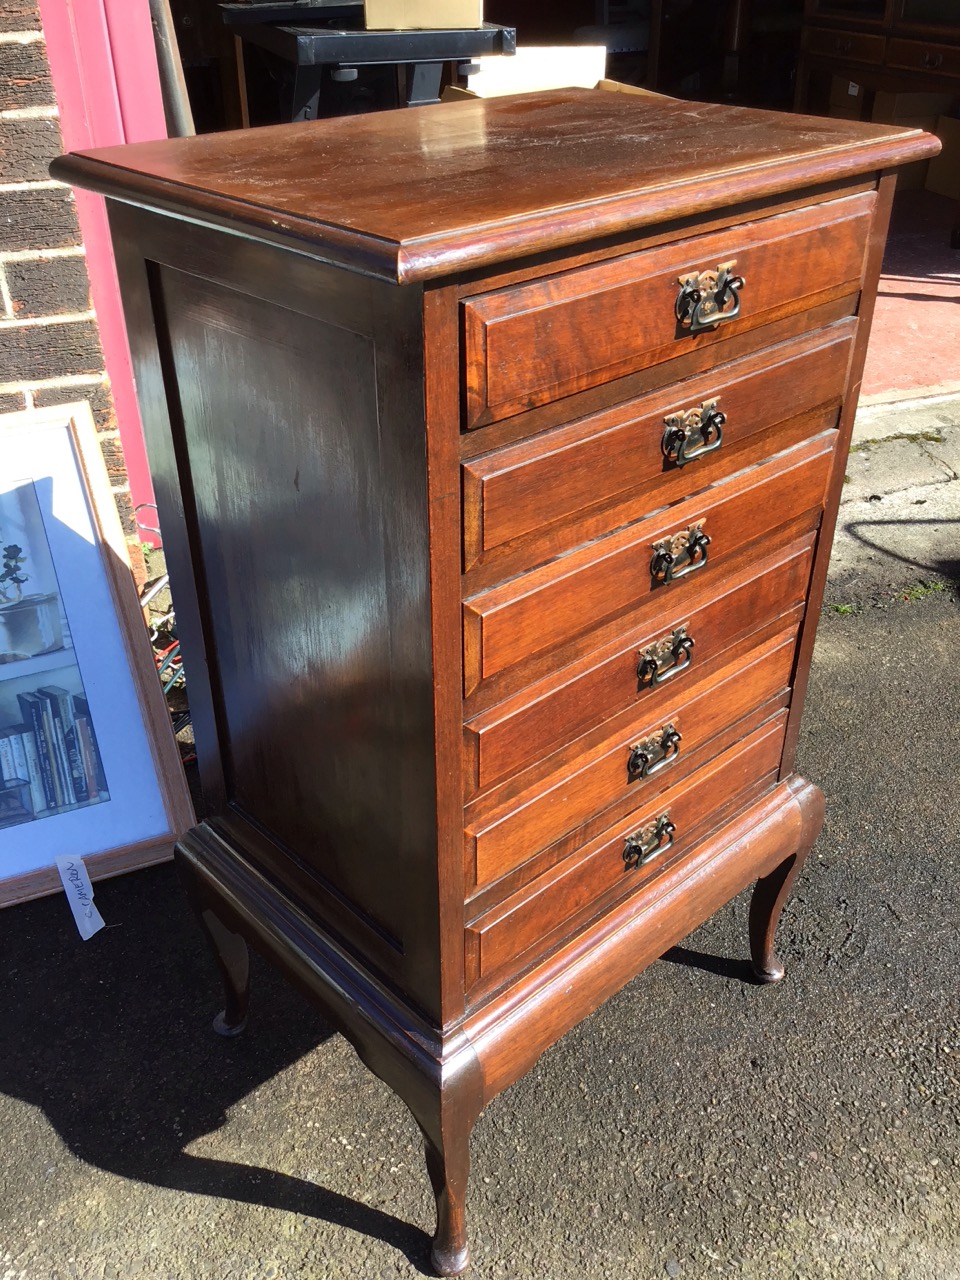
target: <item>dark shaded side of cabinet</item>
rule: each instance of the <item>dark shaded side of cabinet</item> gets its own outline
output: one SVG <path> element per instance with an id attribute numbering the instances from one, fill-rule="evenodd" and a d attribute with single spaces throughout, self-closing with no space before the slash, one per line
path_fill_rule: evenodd
<path id="1" fill-rule="evenodd" d="M 207 819 L 325 926 L 355 945 L 382 973 L 436 1017 L 438 978 L 436 859 L 436 805 L 420 293 L 337 272 L 308 259 L 118 207 L 111 211 L 118 244 L 137 242 L 140 260 L 123 263 L 127 305 L 138 366 L 155 370 L 156 411 L 145 415 L 169 559 L 175 563 L 177 617 L 190 653 L 206 659 L 190 663 L 191 704 L 208 731 L 198 735 Z"/>

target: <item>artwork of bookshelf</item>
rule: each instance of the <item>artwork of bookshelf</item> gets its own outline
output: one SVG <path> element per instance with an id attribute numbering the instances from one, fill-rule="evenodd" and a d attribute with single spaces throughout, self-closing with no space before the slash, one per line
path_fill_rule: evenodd
<path id="1" fill-rule="evenodd" d="M 0 591 L 0 828 L 49 817 L 71 806 L 96 803 L 109 799 L 108 785 L 48 543 L 35 486 L 31 480 L 0 481 L 0 540 L 3 556 Z"/>
<path id="2" fill-rule="evenodd" d="M 0 416 L 0 907 L 59 890 L 55 859 L 62 854 L 83 858 L 96 879 L 169 857 L 175 838 L 195 820 L 126 556 L 125 544 L 87 404 Z"/>

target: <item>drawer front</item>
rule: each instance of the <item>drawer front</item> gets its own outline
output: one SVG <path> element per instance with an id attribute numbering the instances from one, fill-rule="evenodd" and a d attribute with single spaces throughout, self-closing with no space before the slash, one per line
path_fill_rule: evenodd
<path id="1" fill-rule="evenodd" d="M 890 66 L 905 69 L 954 76 L 960 75 L 960 46 L 935 44 L 931 42 L 891 39 L 888 45 L 886 62 Z"/>
<path id="2" fill-rule="evenodd" d="M 718 477 L 703 478 L 704 467 L 735 469 L 736 446 L 753 435 L 827 403 L 840 404 L 857 322 L 851 320 L 768 351 L 758 353 L 685 383 L 682 395 L 675 389 L 609 410 L 466 463 L 463 469 L 464 553 L 465 569 L 483 562 L 493 551 L 544 529 L 566 523 L 632 492 L 638 502 L 649 491 L 651 505 L 660 506 Z M 676 493 L 665 491 L 668 478 L 675 481 Z M 775 438 L 768 453 L 777 451 Z"/>
<path id="3" fill-rule="evenodd" d="M 502 810 L 480 802 L 467 811 L 467 860 L 473 862 L 477 887 L 492 883 L 593 816 L 628 798 L 639 805 L 647 792 L 658 793 L 664 780 L 677 781 L 691 770 L 687 759 L 701 746 L 756 707 L 784 693 L 789 684 L 793 664 L 796 632 L 794 627 L 724 669 L 715 679 L 704 681 L 684 695 L 666 699 L 658 710 L 644 709 L 631 726 L 558 773 L 537 790 L 510 801 Z"/>
<path id="4" fill-rule="evenodd" d="M 666 609 L 669 592 L 689 590 L 689 584 L 704 576 L 735 551 L 806 512 L 818 511 L 823 501 L 836 435 L 832 430 L 769 461 L 613 535 L 478 596 L 463 604 L 465 693 L 469 695 L 484 682 L 537 655 L 557 650 L 606 621 L 627 614 L 656 592 L 659 606 Z M 669 581 L 662 581 L 663 559 L 671 547 L 680 549 Z M 691 548 L 690 564 L 682 565 L 684 544 Z M 702 547 L 702 535 L 710 538 L 709 547 Z"/>
<path id="5" fill-rule="evenodd" d="M 833 58 L 842 58 L 864 63 L 881 64 L 884 57 L 885 38 L 881 35 L 872 34 L 855 31 L 821 29 L 809 27 L 804 29 L 803 46 L 808 53 Z"/>
<path id="6" fill-rule="evenodd" d="M 703 344 L 711 344 L 813 305 L 811 299 L 834 288 L 859 284 L 875 195 L 871 192 L 784 214 L 508 288 L 463 302 L 466 427 L 474 428 L 683 355 Z M 681 281 L 695 274 L 713 272 L 735 260 L 735 275 L 744 279 L 735 318 L 734 292 L 727 291 L 721 323 L 695 331 L 693 314 L 677 319 Z"/>
<path id="7" fill-rule="evenodd" d="M 775 778 L 780 762 L 786 716 L 782 712 L 755 732 L 650 803 L 646 803 L 577 853 L 469 925 L 466 932 L 467 975 L 472 982 L 489 977 L 528 953 L 530 960 L 624 896 L 639 890 L 684 857 L 704 833 L 717 824 L 718 814 L 733 812 Z"/>
<path id="8" fill-rule="evenodd" d="M 652 710 L 698 679 L 702 671 L 718 663 L 727 648 L 803 604 L 809 580 L 813 535 L 731 576 L 719 590 L 710 584 L 624 635 L 617 644 L 528 689 L 475 718 L 465 726 L 465 794 L 468 799 L 489 786 L 516 775 L 583 734 L 642 701 Z"/>

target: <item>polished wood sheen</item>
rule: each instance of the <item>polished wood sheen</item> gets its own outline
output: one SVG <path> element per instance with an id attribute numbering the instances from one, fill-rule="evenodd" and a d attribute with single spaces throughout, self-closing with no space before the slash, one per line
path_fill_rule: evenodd
<path id="1" fill-rule="evenodd" d="M 669 593 L 688 589 L 697 576 L 711 575 L 737 550 L 793 518 L 818 509 L 822 501 L 836 435 L 831 431 L 675 506 L 465 602 L 464 609 L 464 689 L 467 696 L 484 683 L 546 650 L 556 653 L 577 636 L 647 600 L 650 611 L 661 607 Z M 700 524 L 711 539 L 707 560 L 690 576 L 667 583 L 656 580 L 650 570 L 657 543 Z"/>
<path id="2" fill-rule="evenodd" d="M 729 646 L 785 615 L 803 602 L 809 579 L 813 534 L 759 562 L 755 555 L 738 571 L 727 575 L 721 588 L 707 579 L 696 585 L 669 610 L 661 606 L 653 617 L 640 610 L 644 622 L 634 622 L 616 642 L 513 695 L 464 725 L 465 799 L 497 782 L 516 775 L 591 728 L 640 703 L 661 703 L 667 686 L 642 682 L 637 672 L 646 649 L 669 638 L 682 626 L 694 643 L 685 667 L 669 674 L 669 688 L 685 688 L 705 670 L 713 672 Z"/>
<path id="3" fill-rule="evenodd" d="M 763 705 L 787 687 L 794 656 L 795 633 L 791 631 L 766 645 L 746 662 L 739 657 L 716 678 L 664 699 L 658 708 L 647 707 L 603 744 L 517 798 L 511 796 L 503 808 L 485 800 L 467 811 L 467 849 L 478 886 L 497 878 L 573 829 L 580 829 L 590 817 L 619 803 L 639 804 L 659 782 L 679 780 L 688 770 L 691 753 L 730 724 L 740 722 L 754 706 Z M 660 736 L 666 725 L 674 726 L 681 737 L 679 749 L 648 777 L 636 777 L 629 764 L 635 744 Z"/>
<path id="4" fill-rule="evenodd" d="M 511 549 L 518 539 L 531 540 L 627 494 L 634 510 L 639 499 L 658 505 L 689 493 L 692 480 L 703 486 L 775 451 L 787 433 L 771 430 L 814 408 L 823 400 L 840 407 L 856 324 L 851 322 L 821 330 L 773 351 L 766 348 L 702 377 L 684 380 L 682 401 L 674 388 L 588 417 L 516 445 L 465 461 L 463 469 L 464 562 L 467 570 Z M 724 415 L 721 452 L 696 460 L 696 473 L 686 473 L 666 459 L 662 448 L 667 416 L 714 401 Z M 756 459 L 742 448 L 758 432 L 770 433 Z"/>
<path id="5" fill-rule="evenodd" d="M 248 1018 L 250 942 L 306 993 L 409 1107 L 420 1129 L 438 1216 L 432 1258 L 441 1275 L 459 1274 L 469 1263 L 466 1210 L 470 1132 L 484 1104 L 528 1070 L 550 1044 L 741 890 L 755 884 L 745 936 L 759 981 L 779 979 L 775 926 L 824 816 L 821 793 L 794 772 L 793 756 L 892 195 L 891 167 L 932 154 L 937 144 L 920 132 L 593 91 L 571 90 L 156 143 L 62 158 L 54 174 L 106 194 L 189 683 L 204 797 L 203 821 L 178 844 L 178 868 L 224 977 L 225 1005 L 215 1030 L 238 1035 Z M 716 324 L 710 317 L 711 281 L 734 259 L 743 285 Z M 700 422 L 712 404 L 712 427 L 679 452 L 670 424 Z"/>
<path id="6" fill-rule="evenodd" d="M 876 198 L 870 193 L 754 222 L 735 230 L 695 238 L 473 299 L 464 304 L 466 425 L 473 428 L 647 366 L 684 356 L 694 346 L 721 343 L 772 318 L 808 308 L 810 298 L 861 277 L 865 234 Z M 675 307 L 680 279 L 695 269 L 713 269 L 722 261 L 733 261 L 745 280 L 739 317 L 710 331 L 691 335 L 678 324 Z M 575 345 L 578 357 L 572 364 L 568 355 Z"/>
<path id="7" fill-rule="evenodd" d="M 475 975 L 477 980 L 497 973 L 526 953 L 547 951 L 558 930 L 570 931 L 584 917 L 596 917 L 616 898 L 637 891 L 696 846 L 697 838 L 725 807 L 739 804 L 753 789 L 759 793 L 775 777 L 781 754 L 786 714 L 781 712 L 742 742 L 715 756 L 709 763 L 636 810 L 626 821 L 622 820 L 596 840 L 588 843 L 576 857 L 566 859 L 467 926 L 467 947 L 476 952 Z M 677 828 L 669 848 L 641 867 L 629 867 L 623 858 L 626 838 L 663 813 L 667 814 Z"/>

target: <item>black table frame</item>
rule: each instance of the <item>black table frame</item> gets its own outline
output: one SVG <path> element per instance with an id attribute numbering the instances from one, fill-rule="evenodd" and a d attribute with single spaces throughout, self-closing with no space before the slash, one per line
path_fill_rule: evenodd
<path id="1" fill-rule="evenodd" d="M 295 67 L 291 118 L 296 121 L 316 119 L 324 69 L 379 65 L 407 66 L 406 106 L 417 106 L 439 101 L 443 69 L 446 63 L 469 61 L 481 55 L 512 55 L 516 48 L 516 29 L 489 23 L 478 29 L 387 31 L 336 29 L 316 25 L 235 21 L 233 6 L 222 6 L 225 22 L 235 27 L 236 36 L 262 47 Z"/>

